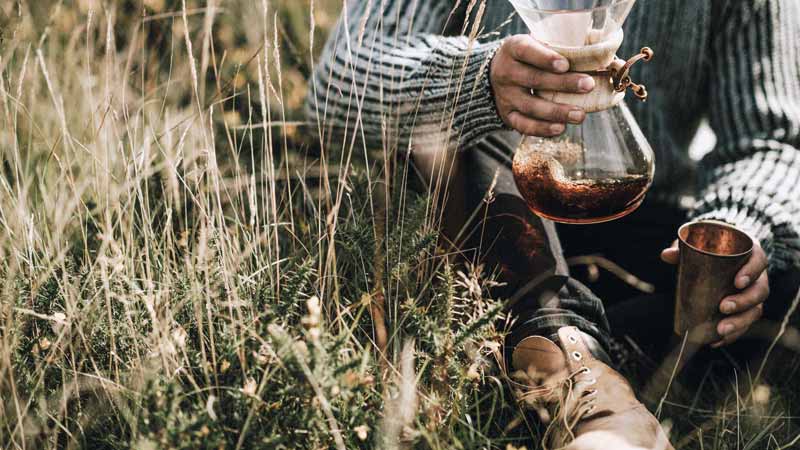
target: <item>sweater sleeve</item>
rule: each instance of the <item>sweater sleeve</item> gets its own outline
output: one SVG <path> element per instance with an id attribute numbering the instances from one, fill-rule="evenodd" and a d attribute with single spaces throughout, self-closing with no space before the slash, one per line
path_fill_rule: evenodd
<path id="1" fill-rule="evenodd" d="M 710 120 L 718 138 L 718 145 L 701 162 L 701 196 L 694 212 L 694 217 L 722 220 L 744 229 L 760 241 L 769 258 L 770 272 L 798 265 L 800 257 L 800 45 L 800 0 L 755 0 L 720 2 L 720 20 L 712 36 L 710 66 Z"/>
<path id="2" fill-rule="evenodd" d="M 444 37 L 442 33 L 447 23 L 456 20 L 451 9 L 455 3 L 449 0 L 348 0 L 336 29 L 329 38 L 315 71 L 306 104 L 306 115 L 323 135 L 331 132 L 364 139 L 368 145 L 380 148 L 396 145 L 403 149 L 428 143 L 468 144 L 503 126 L 495 107 L 488 79 L 488 64 L 500 42 L 479 43 L 475 37 L 480 25 L 465 25 L 463 36 Z M 482 12 L 476 7 L 471 13 L 477 23 Z"/>

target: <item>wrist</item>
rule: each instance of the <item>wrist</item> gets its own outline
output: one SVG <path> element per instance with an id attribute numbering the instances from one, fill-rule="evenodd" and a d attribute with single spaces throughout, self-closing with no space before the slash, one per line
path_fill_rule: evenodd
<path id="1" fill-rule="evenodd" d="M 492 112 L 499 124 L 501 129 L 510 130 L 511 128 L 504 121 L 499 111 L 496 101 L 496 94 L 493 79 L 493 69 L 497 54 L 502 45 L 504 40 L 496 41 L 496 46 L 491 51 L 488 58 L 488 63 L 485 68 L 482 81 L 483 87 L 482 85 L 483 92 L 490 101 Z"/>

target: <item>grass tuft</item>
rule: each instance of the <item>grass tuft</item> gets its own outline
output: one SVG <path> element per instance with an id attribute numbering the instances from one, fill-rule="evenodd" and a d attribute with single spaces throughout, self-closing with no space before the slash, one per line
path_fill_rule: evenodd
<path id="1" fill-rule="evenodd" d="M 0 445 L 4 448 L 178 449 L 259 448 L 535 448 L 540 426 L 514 403 L 493 360 L 502 340 L 502 300 L 490 296 L 496 281 L 482 266 L 456 264 L 440 247 L 433 196 L 402 189 L 409 175 L 389 148 L 374 152 L 323 149 L 313 136 L 318 125 L 303 124 L 302 106 L 315 55 L 337 18 L 340 0 L 283 2 L 154 0 L 54 1 L 0 3 L 0 275 Z M 784 449 L 798 445 L 796 378 L 799 360 L 790 357 L 774 385 L 740 376 L 734 386 L 710 377 L 700 398 L 667 397 L 663 409 L 682 448 Z"/>

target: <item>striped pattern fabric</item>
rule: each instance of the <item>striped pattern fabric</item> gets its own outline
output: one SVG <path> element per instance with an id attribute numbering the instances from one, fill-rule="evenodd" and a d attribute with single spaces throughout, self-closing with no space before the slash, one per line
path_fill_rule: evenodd
<path id="1" fill-rule="evenodd" d="M 625 40 L 619 55 L 625 59 L 646 45 L 657 52 L 653 62 L 635 65 L 632 79 L 646 84 L 651 95 L 647 103 L 627 102 L 656 153 L 656 178 L 647 201 L 677 201 L 688 193 L 695 198 L 692 217 L 718 219 L 736 225 L 758 238 L 770 257 L 770 271 L 800 265 L 800 27 L 800 0 L 638 0 L 625 26 Z M 323 135 L 346 133 L 345 146 L 360 142 L 372 147 L 406 150 L 444 145 L 467 149 L 504 126 L 495 109 L 487 74 L 490 59 L 504 37 L 528 31 L 507 0 L 348 0 L 336 31 L 330 37 L 316 69 L 306 108 L 309 117 Z M 708 119 L 718 138 L 717 147 L 697 163 L 688 156 L 689 145 L 702 119 Z"/>

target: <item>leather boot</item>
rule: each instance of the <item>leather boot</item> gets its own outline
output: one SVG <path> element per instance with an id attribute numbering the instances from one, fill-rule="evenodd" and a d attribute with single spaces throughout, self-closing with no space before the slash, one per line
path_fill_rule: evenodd
<path id="1" fill-rule="evenodd" d="M 557 343 L 540 335 L 524 338 L 515 348 L 512 355 L 512 384 L 518 399 L 525 407 L 536 410 L 544 422 L 548 424 L 542 444 L 546 450 L 559 449 L 576 450 L 603 449 L 626 450 L 674 450 L 659 422 L 636 397 L 629 383 L 616 371 L 592 355 L 586 343 L 585 335 L 574 327 L 562 327 L 557 334 Z"/>

